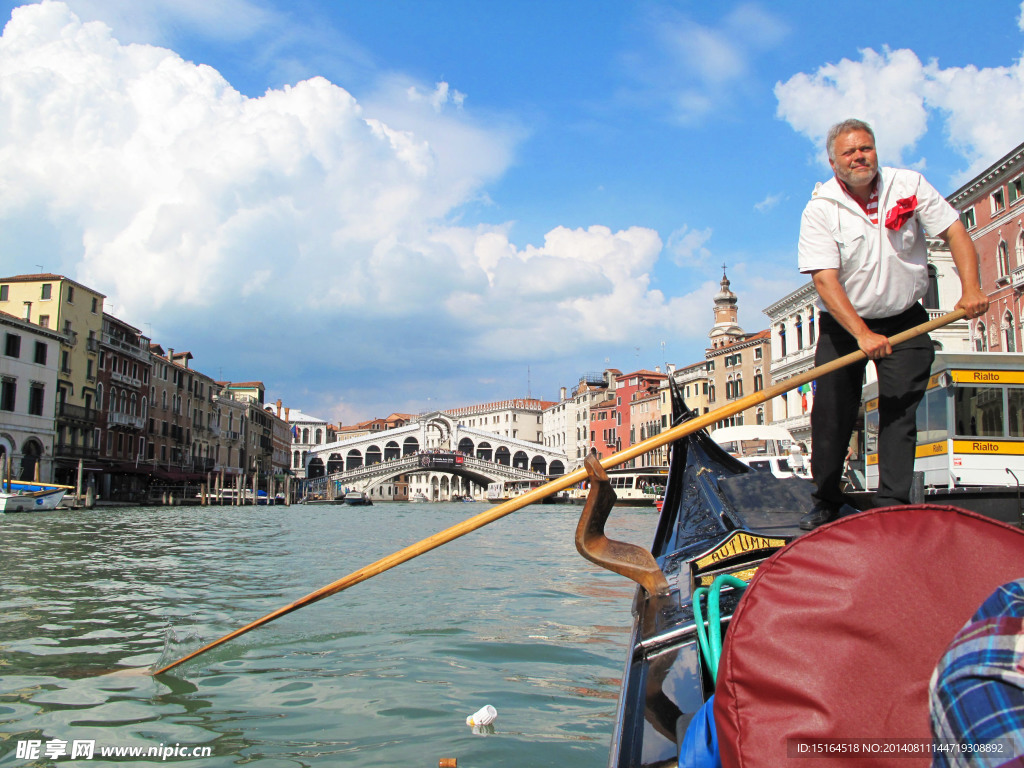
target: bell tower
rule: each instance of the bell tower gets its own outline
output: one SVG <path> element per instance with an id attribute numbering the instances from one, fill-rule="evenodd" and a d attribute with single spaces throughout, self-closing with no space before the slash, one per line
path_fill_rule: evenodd
<path id="1" fill-rule="evenodd" d="M 729 345 L 743 339 L 745 335 L 742 329 L 738 324 L 738 298 L 730 289 L 730 282 L 726 274 L 726 265 L 723 263 L 723 276 L 720 284 L 722 289 L 714 297 L 714 311 L 715 323 L 708 336 L 711 341 L 711 347 L 715 349 Z"/>

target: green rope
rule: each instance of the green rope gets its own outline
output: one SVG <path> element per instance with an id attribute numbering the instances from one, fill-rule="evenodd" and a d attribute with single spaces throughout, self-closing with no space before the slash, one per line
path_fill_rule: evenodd
<path id="1" fill-rule="evenodd" d="M 729 586 L 743 590 L 748 586 L 746 582 L 729 574 L 722 574 L 715 578 L 710 589 L 703 587 L 698 588 L 693 592 L 692 602 L 698 638 L 698 644 L 701 654 L 713 680 L 717 680 L 717 675 L 722 646 L 722 631 L 720 615 L 720 594 L 723 586 Z M 701 600 L 706 594 L 708 602 L 708 626 L 705 630 Z"/>

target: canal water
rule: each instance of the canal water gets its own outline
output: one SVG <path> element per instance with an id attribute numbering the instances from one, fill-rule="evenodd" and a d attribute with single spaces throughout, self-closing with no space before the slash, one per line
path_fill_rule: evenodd
<path id="1" fill-rule="evenodd" d="M 605 765 L 630 624 L 631 583 L 580 558 L 572 542 L 580 507 L 550 505 L 529 507 L 403 565 L 225 644 L 160 677 L 102 672 L 163 664 L 398 549 L 485 510 L 486 504 L 442 503 L 345 506 L 118 508 L 0 516 L 0 766 L 123 765 L 239 766 L 437 766 L 440 758 L 457 758 L 459 768 Z M 657 522 L 654 509 L 615 508 L 607 530 L 614 537 L 649 545 Z M 168 757 L 101 757 L 101 748 L 163 748 Z M 493 726 L 474 732 L 464 719 L 488 703 L 499 712 Z M 86 748 L 93 742 L 93 759 L 70 758 L 71 747 Z M 195 747 L 209 747 L 210 757 L 189 757 Z M 38 758 L 24 751 L 38 741 Z"/>

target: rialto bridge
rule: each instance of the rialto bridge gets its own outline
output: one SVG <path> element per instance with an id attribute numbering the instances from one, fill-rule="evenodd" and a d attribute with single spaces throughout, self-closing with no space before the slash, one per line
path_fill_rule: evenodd
<path id="1" fill-rule="evenodd" d="M 373 489 L 402 475 L 426 472 L 454 475 L 482 487 L 497 481 L 533 480 L 565 474 L 568 462 L 565 453 L 548 449 L 538 444 L 463 426 L 456 419 L 441 412 L 435 412 L 421 416 L 407 426 L 323 445 L 309 451 L 305 463 L 307 492 L 315 492 L 332 484 L 372 493 Z"/>

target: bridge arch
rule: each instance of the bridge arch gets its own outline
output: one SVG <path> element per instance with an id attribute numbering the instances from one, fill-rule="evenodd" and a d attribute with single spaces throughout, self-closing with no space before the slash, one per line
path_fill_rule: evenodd
<path id="1" fill-rule="evenodd" d="M 365 458 L 365 463 L 368 465 L 379 463 L 383 460 L 383 453 L 379 445 L 371 445 L 366 449 Z"/>
<path id="2" fill-rule="evenodd" d="M 387 443 L 384 448 L 384 460 L 389 461 L 395 459 L 400 458 L 401 454 L 400 448 L 397 442 L 392 440 Z"/>
<path id="3" fill-rule="evenodd" d="M 486 441 L 482 441 L 477 446 L 476 453 L 476 457 L 484 461 L 493 461 L 493 450 L 491 444 Z"/>
<path id="4" fill-rule="evenodd" d="M 403 443 L 403 456 L 407 456 L 419 452 L 419 440 L 415 437 L 410 436 L 405 439 Z"/>
<path id="5" fill-rule="evenodd" d="M 468 437 L 464 437 L 458 442 L 457 450 L 471 456 L 474 455 L 474 445 L 472 440 Z"/>
<path id="6" fill-rule="evenodd" d="M 331 453 L 328 459 L 327 466 L 327 473 L 330 474 L 344 470 L 344 461 L 342 457 L 339 453 Z"/>
<path id="7" fill-rule="evenodd" d="M 543 456 L 537 455 L 536 454 L 530 463 L 530 469 L 541 474 L 547 474 L 547 463 Z"/>
<path id="8" fill-rule="evenodd" d="M 351 470 L 363 466 L 363 457 L 361 452 L 356 449 L 351 449 L 348 453 L 346 459 L 346 463 L 345 470 Z"/>
<path id="9" fill-rule="evenodd" d="M 565 468 L 564 463 L 558 460 L 553 460 L 550 465 L 548 471 L 549 476 L 559 476 L 565 474 Z"/>
<path id="10" fill-rule="evenodd" d="M 512 462 L 512 466 L 523 469 L 527 469 L 529 460 L 526 452 L 520 450 L 513 455 Z"/>
<path id="11" fill-rule="evenodd" d="M 306 474 L 308 478 L 317 478 L 322 477 L 326 474 L 323 460 L 318 457 L 314 457 L 309 463 Z"/>
<path id="12" fill-rule="evenodd" d="M 494 457 L 494 462 L 507 466 L 511 466 L 511 453 L 508 448 L 504 446 L 500 446 L 495 452 Z"/>

